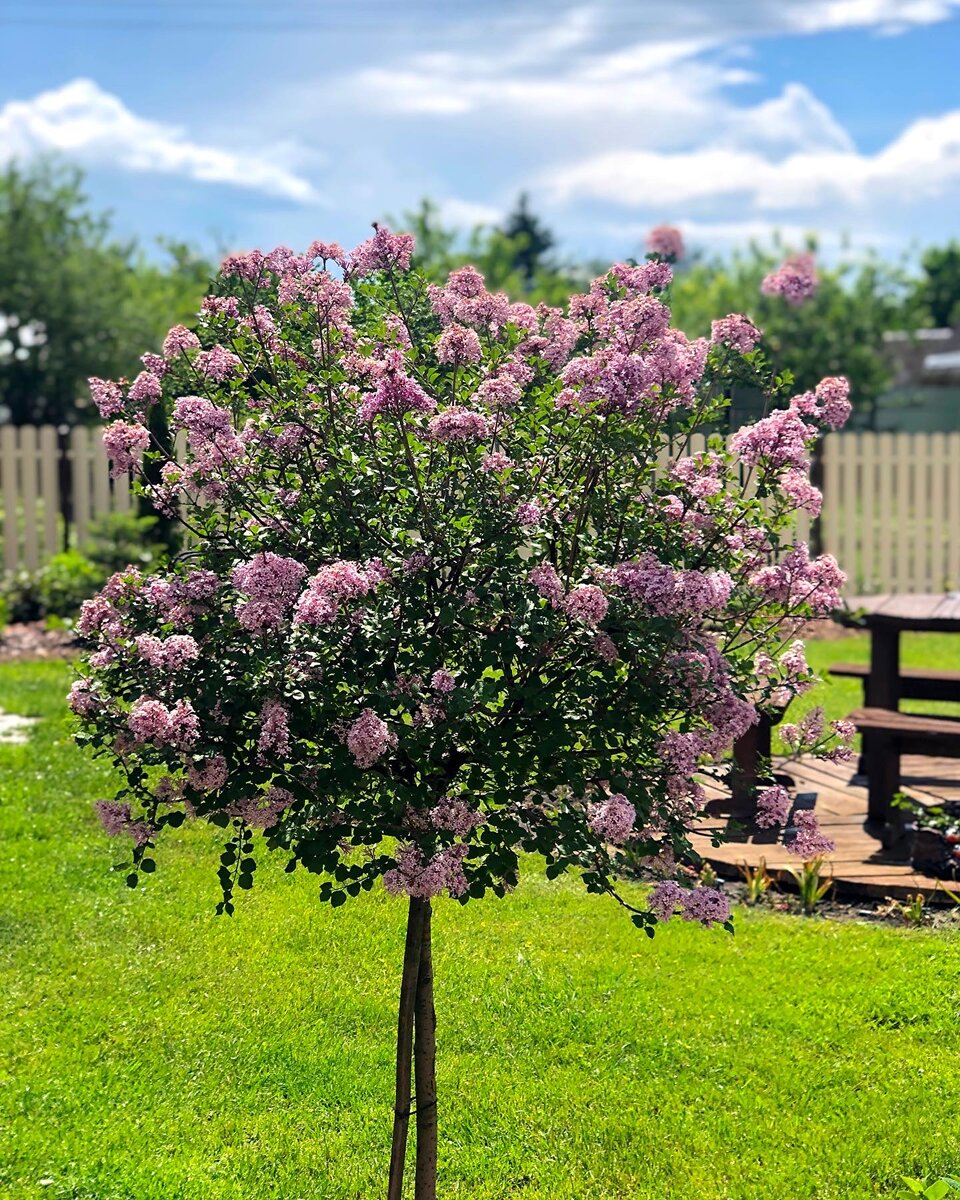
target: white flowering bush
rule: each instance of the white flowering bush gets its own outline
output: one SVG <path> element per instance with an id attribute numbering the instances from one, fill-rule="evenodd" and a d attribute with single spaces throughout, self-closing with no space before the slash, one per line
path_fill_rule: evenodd
<path id="1" fill-rule="evenodd" d="M 750 321 L 734 313 L 716 323 L 712 341 L 691 341 L 670 326 L 667 261 L 616 266 L 562 310 L 509 302 L 467 266 L 433 287 L 411 269 L 412 239 L 382 229 L 350 254 L 326 244 L 228 257 L 194 331 L 176 327 L 133 383 L 91 380 L 115 471 L 136 473 L 155 505 L 181 517 L 189 535 L 184 553 L 160 576 L 121 571 L 84 607 L 79 631 L 93 643 L 88 671 L 70 693 L 87 743 L 115 761 L 122 787 L 98 808 L 107 832 L 129 839 L 128 883 L 153 870 L 165 830 L 198 818 L 224 829 L 220 910 L 232 913 L 236 890 L 253 884 L 255 841 L 319 877 L 318 896 L 336 906 L 379 883 L 409 900 L 390 1197 L 399 1197 L 410 1103 L 411 1043 L 416 1026 L 417 1196 L 431 1196 L 436 1164 L 430 901 L 444 892 L 462 902 L 515 888 L 525 855 L 540 855 L 550 876 L 573 869 L 589 891 L 614 896 L 646 931 L 675 915 L 705 923 L 729 923 L 726 897 L 678 872 L 703 803 L 697 773 L 717 763 L 766 705 L 779 704 L 811 680 L 800 647 L 783 648 L 801 621 L 838 605 L 838 565 L 788 541 L 793 514 L 820 504 L 807 472 L 813 439 L 847 417 L 846 382 L 832 378 L 734 436 L 690 457 L 689 435 L 718 427 L 732 383 L 746 380 L 785 405 L 785 382 L 769 376 Z M 616 885 L 622 851 L 645 860 L 659 878 L 644 904 L 626 900 Z M 147 431 L 157 404 L 187 446 L 169 460 Z M 766 793 L 760 811 L 767 824 L 786 818 L 783 796 Z"/>

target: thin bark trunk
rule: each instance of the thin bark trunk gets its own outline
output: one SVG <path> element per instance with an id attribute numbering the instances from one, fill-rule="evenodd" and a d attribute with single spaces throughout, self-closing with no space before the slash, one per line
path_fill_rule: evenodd
<path id="1" fill-rule="evenodd" d="M 436 1070 L 436 1020 L 433 989 L 433 972 L 431 938 L 431 905 L 428 899 L 421 941 L 419 973 L 417 988 L 415 1022 L 416 1144 L 415 1200 L 436 1200 L 437 1172 L 437 1136 L 438 1128 Z"/>
<path id="2" fill-rule="evenodd" d="M 411 898 L 409 902 L 404 959 L 398 1013 L 395 1099 L 393 1132 L 387 1200 L 402 1200 L 403 1180 L 410 1112 L 413 1035 L 420 968 L 422 941 L 426 922 L 429 916 L 429 901 Z"/>

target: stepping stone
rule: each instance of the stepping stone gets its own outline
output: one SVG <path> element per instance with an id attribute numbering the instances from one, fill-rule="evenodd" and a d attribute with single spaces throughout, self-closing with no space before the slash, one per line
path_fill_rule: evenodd
<path id="1" fill-rule="evenodd" d="M 0 744 L 24 743 L 28 741 L 27 730 L 37 723 L 38 719 L 7 713 L 0 709 Z"/>

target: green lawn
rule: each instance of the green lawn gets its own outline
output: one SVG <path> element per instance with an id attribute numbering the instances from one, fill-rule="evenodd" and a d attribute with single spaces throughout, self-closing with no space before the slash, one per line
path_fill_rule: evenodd
<path id="1" fill-rule="evenodd" d="M 960 1131 L 952 1108 L 960 1089 L 960 943 L 948 934 L 757 914 L 737 914 L 737 936 L 672 924 L 650 943 L 609 903 L 585 895 L 573 879 L 549 885 L 533 866 L 523 886 L 503 903 L 438 904 L 436 918 L 441 1106 L 441 1196 L 488 1200 L 722 1200 L 829 1200 L 897 1194 L 900 1174 L 939 1174 L 960 1168 Z M 107 772 L 72 748 L 62 702 L 68 669 L 50 664 L 0 666 L 0 707 L 45 717 L 28 746 L 0 746 L 0 1194 L 24 1200 L 366 1200 L 383 1195 L 389 1136 L 395 998 L 402 944 L 404 906 L 380 892 L 333 910 L 315 903 L 316 880 L 269 866 L 231 919 L 217 918 L 212 830 L 195 827 L 172 836 L 148 887 L 130 892 L 110 869 L 112 846 L 96 827 L 90 802 L 109 791 Z M 834 643 L 827 656 L 849 658 L 853 643 Z"/>

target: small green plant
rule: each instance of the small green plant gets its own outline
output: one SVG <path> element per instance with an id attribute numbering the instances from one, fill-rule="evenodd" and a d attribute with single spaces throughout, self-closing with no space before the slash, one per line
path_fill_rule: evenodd
<path id="1" fill-rule="evenodd" d="M 904 1177 L 903 1181 L 906 1186 L 905 1196 L 919 1196 L 929 1200 L 942 1200 L 952 1194 L 960 1192 L 960 1179 L 952 1177 L 943 1177 L 928 1184 L 926 1180 L 920 1180 Z"/>
<path id="2" fill-rule="evenodd" d="M 885 903 L 877 909 L 878 915 L 886 917 L 897 917 L 914 926 L 918 926 L 924 923 L 927 915 L 927 908 L 926 897 L 921 891 L 913 895 L 908 895 L 905 902 L 896 899 L 892 897 L 887 897 Z"/>
<path id="3" fill-rule="evenodd" d="M 745 882 L 744 902 L 751 906 L 758 903 L 773 884 L 774 879 L 767 869 L 765 858 L 761 857 L 756 867 L 751 867 L 745 860 L 738 865 L 738 870 Z"/>
<path id="4" fill-rule="evenodd" d="M 82 603 L 96 593 L 106 579 L 103 569 L 75 550 L 70 550 L 54 556 L 37 572 L 36 590 L 42 616 L 70 617 L 76 614 Z"/>
<path id="5" fill-rule="evenodd" d="M 712 888 L 718 886 L 719 878 L 713 866 L 708 862 L 704 862 L 699 873 L 699 878 L 701 885 Z"/>
<path id="6" fill-rule="evenodd" d="M 130 565 L 142 568 L 148 567 L 166 553 L 166 548 L 162 543 L 151 540 L 159 520 L 154 516 L 138 516 L 132 513 L 113 512 L 100 516 L 89 524 L 87 539 L 82 548 L 87 558 L 103 570 L 105 577 Z"/>
<path id="7" fill-rule="evenodd" d="M 821 901 L 833 885 L 833 878 L 822 879 L 825 860 L 823 856 L 818 856 L 803 863 L 799 870 L 790 868 L 789 873 L 796 882 L 804 914 L 812 915 Z"/>
<path id="8" fill-rule="evenodd" d="M 0 634 L 1 636 L 8 622 L 9 616 L 9 607 L 6 599 L 4 595 L 0 593 Z"/>

